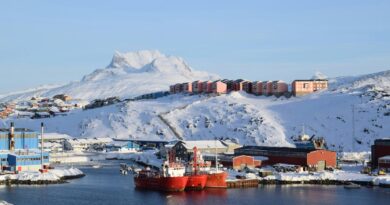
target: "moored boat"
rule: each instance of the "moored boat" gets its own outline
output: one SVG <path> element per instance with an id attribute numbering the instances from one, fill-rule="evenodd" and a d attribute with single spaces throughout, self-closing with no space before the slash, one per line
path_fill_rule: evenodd
<path id="1" fill-rule="evenodd" d="M 193 150 L 193 159 L 192 163 L 189 164 L 186 174 L 188 178 L 187 184 L 185 189 L 188 190 L 201 190 L 205 188 L 206 183 L 208 176 L 206 173 L 199 172 L 200 166 L 204 166 L 204 162 L 202 157 L 200 153 L 198 152 L 196 147 L 194 147 Z"/>
<path id="2" fill-rule="evenodd" d="M 148 167 L 138 173 L 134 176 L 134 180 L 136 188 L 148 189 L 155 190 L 171 192 L 182 191 L 186 188 L 187 182 L 189 177 L 184 175 L 185 171 L 185 167 L 180 163 L 175 163 L 174 156 L 170 155 L 169 159 L 163 163 L 162 168 L 161 166 L 161 171 L 153 171 Z"/>
<path id="3" fill-rule="evenodd" d="M 216 171 L 210 171 L 207 176 L 207 181 L 205 187 L 208 188 L 227 188 L 227 186 L 226 179 L 228 174 L 227 173 L 223 171 L 218 171 L 218 170 Z"/>

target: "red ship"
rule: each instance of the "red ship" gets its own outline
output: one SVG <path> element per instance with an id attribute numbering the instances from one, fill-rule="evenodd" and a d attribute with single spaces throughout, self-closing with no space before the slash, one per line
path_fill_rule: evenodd
<path id="1" fill-rule="evenodd" d="M 185 168 L 182 164 L 174 162 L 174 157 L 169 156 L 170 160 L 165 161 L 162 167 L 161 172 L 153 171 L 148 168 L 144 169 L 134 176 L 134 180 L 136 188 L 149 189 L 153 190 L 166 191 L 172 192 L 175 191 L 183 191 L 186 187 L 188 180 L 189 176 L 184 176 Z"/>
<path id="2" fill-rule="evenodd" d="M 227 179 L 227 173 L 223 171 L 218 171 L 218 170 L 216 171 L 210 171 L 209 175 L 208 173 L 207 181 L 205 187 L 208 188 L 227 188 L 226 177 Z"/>
<path id="3" fill-rule="evenodd" d="M 200 153 L 197 152 L 197 148 L 195 146 L 193 149 L 193 159 L 192 166 L 189 166 L 190 170 L 190 171 L 185 174 L 189 176 L 188 181 L 185 189 L 188 190 L 201 190 L 205 188 L 206 183 L 208 176 L 206 173 L 203 173 L 199 172 L 200 166 L 203 166 L 203 160 L 200 154 Z"/>

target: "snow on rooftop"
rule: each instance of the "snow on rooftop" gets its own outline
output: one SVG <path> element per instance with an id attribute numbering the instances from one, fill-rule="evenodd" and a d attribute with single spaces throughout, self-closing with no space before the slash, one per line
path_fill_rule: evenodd
<path id="1" fill-rule="evenodd" d="M 197 147 L 199 149 L 216 148 L 222 148 L 220 149 L 226 148 L 226 145 L 224 144 L 219 140 L 197 140 L 195 141 L 182 141 L 184 146 L 188 149 L 192 149 L 195 147 Z"/>

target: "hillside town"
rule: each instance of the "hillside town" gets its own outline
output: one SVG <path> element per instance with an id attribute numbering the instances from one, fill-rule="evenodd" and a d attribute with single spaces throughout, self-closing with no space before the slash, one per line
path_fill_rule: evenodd
<path id="1" fill-rule="evenodd" d="M 45 173 L 54 165 L 71 163 L 96 165 L 105 160 L 131 160 L 141 166 L 150 166 L 158 170 L 159 164 L 170 157 L 170 153 L 174 153 L 176 159 L 183 163 L 190 163 L 194 157 L 194 149 L 199 155 L 200 159 L 205 161 L 205 165 L 210 167 L 217 166 L 224 170 L 228 173 L 227 180 L 227 186 L 233 188 L 251 186 L 261 183 L 296 183 L 300 182 L 311 183 L 352 183 L 377 185 L 387 187 L 390 183 L 390 139 L 377 139 L 372 146 L 370 157 L 360 158 L 348 158 L 328 149 L 324 138 L 311 137 L 303 133 L 295 138 L 295 147 L 282 147 L 243 145 L 233 139 L 223 138 L 211 140 L 163 140 L 100 138 L 74 138 L 68 135 L 53 133 L 39 133 L 30 129 L 16 128 L 12 122 L 9 129 L 1 129 L 0 135 L 1 165 L 1 173 L 9 176 L 33 171 Z M 357 167 L 351 170 L 347 168 L 352 166 Z"/>
<path id="2" fill-rule="evenodd" d="M 21 118 L 29 118 L 33 119 L 48 118 L 56 116 L 63 116 L 67 115 L 71 111 L 77 109 L 81 109 L 88 105 L 88 101 L 78 99 L 74 99 L 70 96 L 65 94 L 59 94 L 49 98 L 37 97 L 33 97 L 29 100 L 24 100 L 13 102 L 4 103 L 0 103 L 0 119 L 4 119 L 8 117 Z"/>

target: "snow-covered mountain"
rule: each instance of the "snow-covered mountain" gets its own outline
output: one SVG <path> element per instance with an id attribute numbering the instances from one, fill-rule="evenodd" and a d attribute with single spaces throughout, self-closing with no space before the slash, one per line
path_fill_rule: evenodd
<path id="1" fill-rule="evenodd" d="M 281 146 L 293 146 L 292 139 L 301 133 L 303 124 L 307 134 L 325 137 L 330 148 L 337 151 L 368 151 L 376 138 L 390 137 L 390 71 L 377 73 L 355 77 L 347 77 L 331 79 L 330 90 L 300 97 L 283 98 L 255 96 L 241 92 L 233 92 L 226 95 L 216 96 L 175 94 L 153 100 L 145 100 L 125 102 L 105 107 L 83 111 L 79 110 L 73 111 L 67 116 L 50 118 L 42 120 L 47 124 L 48 132 L 57 132 L 64 133 L 77 137 L 103 137 L 171 139 L 211 139 L 215 137 L 234 138 L 239 140 L 243 144 L 251 144 Z M 7 119 L 7 121 L 14 121 L 18 127 L 27 127 L 38 130 L 41 120 L 21 119 Z M 137 60 L 138 66 L 132 62 L 120 66 L 123 71 L 133 73 L 145 67 Z M 355 133 L 354 137 L 352 126 L 353 118 L 355 123 Z M 114 61 L 107 69 L 115 69 Z"/>
<path id="2" fill-rule="evenodd" d="M 6 101 L 28 99 L 35 96 L 51 97 L 58 94 L 66 94 L 70 95 L 74 98 L 80 99 L 91 100 L 99 98 L 104 98 L 116 96 L 123 98 L 134 97 L 143 94 L 152 92 L 168 90 L 169 85 L 181 82 L 185 82 L 197 80 L 212 80 L 220 78 L 216 75 L 194 70 L 181 58 L 179 57 L 165 55 L 157 51 L 144 50 L 142 51 L 124 53 L 116 52 L 113 57 L 111 62 L 105 69 L 98 69 L 91 73 L 83 77 L 81 81 L 74 82 L 61 86 L 40 88 L 23 92 L 11 93 L 6 95 L 0 96 L 0 101 Z"/>

